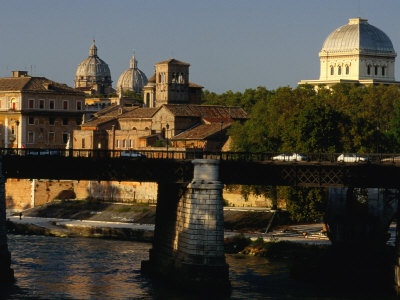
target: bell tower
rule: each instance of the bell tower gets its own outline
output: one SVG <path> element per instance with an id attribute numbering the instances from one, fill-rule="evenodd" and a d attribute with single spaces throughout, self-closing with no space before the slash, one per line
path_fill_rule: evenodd
<path id="1" fill-rule="evenodd" d="M 190 64 L 172 58 L 168 60 L 160 62 L 155 64 L 156 94 L 156 107 L 160 106 L 164 104 L 185 104 L 189 103 L 189 68 Z"/>

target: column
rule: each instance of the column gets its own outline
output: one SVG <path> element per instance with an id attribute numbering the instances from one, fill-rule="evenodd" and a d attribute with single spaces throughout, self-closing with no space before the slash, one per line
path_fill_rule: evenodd
<path id="1" fill-rule="evenodd" d="M 11 268 L 11 258 L 10 253 L 8 250 L 7 239 L 6 216 L 6 209 L 5 186 L 5 182 L 6 180 L 2 172 L 2 157 L 0 157 L 0 285 L 8 284 L 14 282 L 14 274 Z"/>

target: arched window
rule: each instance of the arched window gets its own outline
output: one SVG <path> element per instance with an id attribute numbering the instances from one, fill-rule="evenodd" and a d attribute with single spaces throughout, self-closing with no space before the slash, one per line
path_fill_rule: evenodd
<path id="1" fill-rule="evenodd" d="M 371 75 L 371 67 L 369 64 L 367 67 L 367 74 L 370 75 Z"/>
<path id="2" fill-rule="evenodd" d="M 346 65 L 346 75 L 350 74 L 349 73 L 349 67 L 350 66 Z"/>
<path id="3" fill-rule="evenodd" d="M 338 75 L 341 75 L 341 70 L 342 72 L 341 67 L 342 66 L 339 66 L 338 69 Z"/>
<path id="4" fill-rule="evenodd" d="M 378 66 L 375 66 L 374 71 L 375 75 L 378 75 Z"/>
<path id="5" fill-rule="evenodd" d="M 334 68 L 335 67 L 331 66 L 330 71 L 330 75 L 334 75 Z"/>
<path id="6" fill-rule="evenodd" d="M 386 69 L 384 65 L 382 68 L 382 76 L 385 76 L 385 73 Z"/>
<path id="7" fill-rule="evenodd" d="M 146 95 L 146 107 L 149 107 L 150 105 L 150 95 L 148 92 Z"/>
<path id="8" fill-rule="evenodd" d="M 158 78 L 159 79 L 158 81 L 160 84 L 161 80 L 161 77 L 162 79 L 161 73 L 157 74 L 159 75 Z"/>
<path id="9" fill-rule="evenodd" d="M 181 83 L 182 85 L 183 81 L 183 75 L 184 74 L 180 73 L 179 72 L 178 83 Z"/>

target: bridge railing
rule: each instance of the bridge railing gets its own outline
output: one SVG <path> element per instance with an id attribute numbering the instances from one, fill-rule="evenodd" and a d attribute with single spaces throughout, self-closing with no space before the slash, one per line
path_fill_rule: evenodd
<path id="1" fill-rule="evenodd" d="M 371 163 L 400 164 L 400 154 L 393 153 L 365 154 L 322 153 L 277 153 L 255 152 L 217 152 L 203 151 L 200 149 L 187 149 L 186 151 L 164 150 L 104 150 L 98 149 L 94 150 L 86 149 L 48 149 L 26 148 L 0 148 L 0 155 L 5 156 L 19 156 L 40 157 L 44 156 L 61 157 L 72 157 L 101 158 L 138 159 L 170 159 L 181 160 L 204 159 L 216 159 L 230 161 L 248 161 L 271 162 L 286 162 L 295 163 L 300 162 L 331 163 Z"/>

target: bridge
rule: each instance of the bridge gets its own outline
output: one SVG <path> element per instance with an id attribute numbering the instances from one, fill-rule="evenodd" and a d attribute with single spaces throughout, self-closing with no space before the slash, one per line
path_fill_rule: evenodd
<path id="1" fill-rule="evenodd" d="M 158 182 L 157 208 L 153 247 L 150 251 L 150 260 L 142 263 L 142 271 L 150 275 L 192 287 L 227 289 L 229 285 L 228 266 L 225 262 L 223 247 L 223 203 L 222 194 L 223 184 L 278 185 L 317 187 L 361 187 L 400 188 L 400 154 L 364 155 L 369 158 L 365 161 L 344 162 L 338 161 L 339 154 L 302 154 L 306 159 L 298 161 L 275 159 L 280 154 L 272 153 L 245 153 L 231 152 L 213 153 L 197 151 L 190 152 L 164 151 L 137 151 L 128 155 L 122 151 L 31 149 L 0 149 L 0 257 L 1 281 L 11 281 L 13 277 L 10 265 L 10 256 L 7 245 L 5 221 L 5 179 L 10 178 L 30 178 L 83 180 L 142 181 Z M 400 287 L 400 272 L 396 272 L 396 279 Z"/>
<path id="2" fill-rule="evenodd" d="M 344 162 L 336 161 L 341 153 L 308 153 L 303 155 L 308 160 L 296 161 L 287 161 L 275 160 L 277 153 L 212 152 L 192 151 L 155 151 L 143 150 L 133 152 L 142 154 L 141 158 L 137 156 L 123 156 L 124 151 L 84 150 L 15 149 L 0 149 L 0 154 L 3 158 L 3 172 L 6 178 L 31 179 L 86 180 L 132 181 L 153 182 L 169 182 L 188 183 L 192 180 L 193 168 L 190 160 L 197 159 L 216 159 L 220 161 L 220 180 L 225 184 L 268 185 L 285 186 L 326 187 L 365 187 L 396 188 L 400 187 L 400 154 L 365 154 L 369 161 L 363 162 Z"/>

